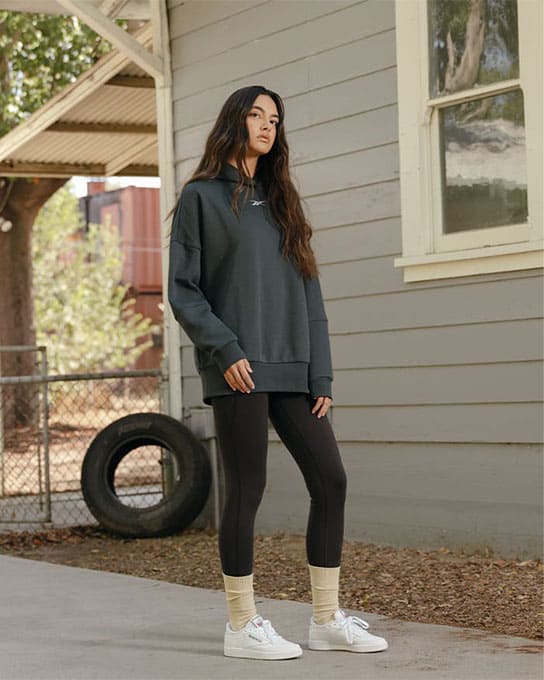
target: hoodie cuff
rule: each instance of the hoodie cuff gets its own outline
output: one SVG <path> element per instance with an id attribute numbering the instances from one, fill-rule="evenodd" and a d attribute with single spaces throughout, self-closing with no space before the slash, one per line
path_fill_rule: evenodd
<path id="1" fill-rule="evenodd" d="M 233 340 L 225 345 L 215 352 L 215 360 L 220 369 L 222 374 L 234 363 L 242 358 L 246 358 L 246 354 L 241 348 L 236 340 Z"/>
<path id="2" fill-rule="evenodd" d="M 309 385 L 310 389 L 310 393 L 312 397 L 316 398 L 320 396 L 327 396 L 332 399 L 332 380 L 327 377 L 321 377 L 311 380 Z"/>

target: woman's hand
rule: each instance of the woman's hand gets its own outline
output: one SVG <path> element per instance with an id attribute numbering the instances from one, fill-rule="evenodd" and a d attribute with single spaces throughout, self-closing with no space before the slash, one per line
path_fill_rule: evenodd
<path id="1" fill-rule="evenodd" d="M 324 396 L 320 396 L 316 398 L 316 402 L 312 409 L 312 413 L 318 412 L 316 417 L 320 418 L 326 414 L 332 401 L 331 397 Z"/>
<path id="2" fill-rule="evenodd" d="M 243 358 L 233 364 L 225 371 L 224 375 L 225 379 L 229 385 L 234 391 L 238 390 L 244 392 L 249 393 L 255 386 L 249 373 L 253 371 L 247 359 Z"/>

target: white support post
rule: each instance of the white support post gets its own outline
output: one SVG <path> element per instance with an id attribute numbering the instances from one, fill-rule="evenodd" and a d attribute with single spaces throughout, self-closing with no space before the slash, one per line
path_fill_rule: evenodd
<path id="1" fill-rule="evenodd" d="M 153 30 L 153 51 L 161 57 L 164 65 L 163 78 L 155 78 L 156 92 L 159 173 L 161 179 L 160 196 L 161 227 L 162 277 L 164 308 L 164 347 L 168 376 L 168 398 L 166 408 L 167 414 L 179 420 L 183 418 L 181 367 L 181 336 L 180 327 L 173 315 L 167 300 L 168 280 L 168 239 L 171 221 L 171 217 L 167 217 L 175 203 L 175 192 L 173 112 L 169 37 L 166 0 L 157 0 L 151 3 L 151 18 Z"/>

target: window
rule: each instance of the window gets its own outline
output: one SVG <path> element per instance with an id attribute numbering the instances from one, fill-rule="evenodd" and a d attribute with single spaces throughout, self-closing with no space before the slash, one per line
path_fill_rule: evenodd
<path id="1" fill-rule="evenodd" d="M 405 282 L 540 267 L 544 266 L 542 139 L 543 109 L 542 99 L 543 65 L 543 3 L 539 0 L 396 0 L 396 15 L 403 254 L 394 265 L 403 268 Z"/>

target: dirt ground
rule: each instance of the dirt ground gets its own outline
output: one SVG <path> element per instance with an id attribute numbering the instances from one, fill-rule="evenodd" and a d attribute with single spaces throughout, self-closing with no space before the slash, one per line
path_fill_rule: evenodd
<path id="1" fill-rule="evenodd" d="M 543 567 L 542 561 L 498 559 L 492 555 L 467 554 L 443 548 L 437 551 L 389 547 L 345 541 L 343 548 L 339 599 L 341 607 L 356 610 L 363 619 L 365 612 L 387 615 L 401 620 L 485 629 L 491 632 L 537 639 L 544 638 Z M 40 532 L 12 532 L 0 534 L 0 553 L 48 562 L 133 575 L 192 586 L 223 590 L 216 529 L 188 530 L 165 538 L 131 539 L 123 538 L 94 527 L 74 527 Z M 312 603 L 304 535 L 281 534 L 254 536 L 254 587 L 256 596 Z"/>

